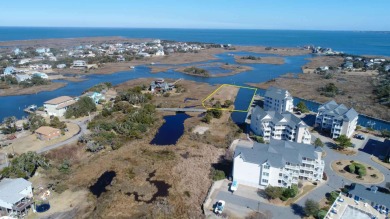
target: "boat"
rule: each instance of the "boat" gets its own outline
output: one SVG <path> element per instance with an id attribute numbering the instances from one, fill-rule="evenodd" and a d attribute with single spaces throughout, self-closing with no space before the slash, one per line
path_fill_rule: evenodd
<path id="1" fill-rule="evenodd" d="M 130 66 L 130 69 L 135 69 L 135 66 Z"/>

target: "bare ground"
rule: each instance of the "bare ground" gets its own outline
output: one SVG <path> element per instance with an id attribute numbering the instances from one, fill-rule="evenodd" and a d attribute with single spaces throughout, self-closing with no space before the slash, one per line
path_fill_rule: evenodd
<path id="1" fill-rule="evenodd" d="M 371 83 L 372 79 L 372 76 L 363 75 L 359 76 L 346 74 L 338 74 L 330 79 L 325 79 L 320 74 L 300 74 L 296 77 L 290 73 L 283 76 L 267 82 L 257 84 L 249 83 L 249 85 L 265 89 L 271 86 L 280 87 L 289 90 L 292 95 L 298 97 L 323 103 L 333 99 L 340 104 L 342 103 L 349 107 L 352 107 L 361 114 L 365 114 L 376 118 L 380 118 L 385 120 L 390 121 L 389 108 L 376 102 L 373 92 L 374 88 Z M 323 87 L 329 83 L 333 83 L 345 92 L 345 95 L 336 95 L 334 98 L 322 96 L 317 90 L 318 88 Z"/>
<path id="2" fill-rule="evenodd" d="M 7 89 L 0 89 L 0 96 L 11 96 L 18 95 L 33 94 L 38 93 L 44 91 L 52 91 L 60 88 L 66 86 L 66 83 L 52 83 L 48 85 L 43 85 L 25 88 L 15 85 L 14 85 Z"/>
<path id="3" fill-rule="evenodd" d="M 206 100 L 204 102 L 205 106 L 210 108 L 214 106 L 213 105 L 219 102 L 222 104 L 224 104 L 226 100 L 230 100 L 230 101 L 234 102 L 236 97 L 239 90 L 239 88 L 235 86 L 228 85 L 224 85 L 221 87 L 214 93 L 210 96 L 208 96 Z"/>

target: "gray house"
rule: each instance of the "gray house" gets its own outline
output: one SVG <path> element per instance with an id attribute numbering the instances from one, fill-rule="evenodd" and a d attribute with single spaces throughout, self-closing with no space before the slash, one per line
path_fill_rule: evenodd
<path id="1" fill-rule="evenodd" d="M 357 201 L 361 201 L 369 204 L 377 210 L 382 213 L 388 212 L 390 207 L 390 195 L 385 193 L 380 192 L 378 191 L 378 187 L 374 186 L 372 186 L 368 188 L 360 184 L 357 184 L 353 183 L 352 185 L 351 183 L 351 188 L 348 193 L 350 197 Z"/>
<path id="2" fill-rule="evenodd" d="M 27 208 L 31 206 L 33 202 L 32 197 L 33 197 L 32 188 L 32 183 L 22 178 L 12 179 L 6 178 L 0 181 L 0 211 L 5 215 L 17 215 L 21 214 L 26 213 Z"/>

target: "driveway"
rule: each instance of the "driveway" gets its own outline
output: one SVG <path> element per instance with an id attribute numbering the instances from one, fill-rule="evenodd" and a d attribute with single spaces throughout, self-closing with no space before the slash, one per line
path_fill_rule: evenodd
<path id="1" fill-rule="evenodd" d="M 49 146 L 42 148 L 37 151 L 38 154 L 44 153 L 51 150 L 55 149 L 68 144 L 73 143 L 79 139 L 81 135 L 83 135 L 87 130 L 87 126 L 86 121 L 88 121 L 88 119 L 84 119 L 76 122 L 70 121 L 69 122 L 76 124 L 80 127 L 80 129 L 78 133 L 72 137 L 66 140 Z"/>

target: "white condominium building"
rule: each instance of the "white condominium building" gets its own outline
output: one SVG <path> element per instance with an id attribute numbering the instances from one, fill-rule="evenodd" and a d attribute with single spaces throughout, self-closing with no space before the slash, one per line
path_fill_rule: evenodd
<path id="1" fill-rule="evenodd" d="M 325 163 L 321 158 L 322 154 L 322 150 L 311 145 L 285 141 L 273 140 L 268 144 L 262 144 L 239 139 L 234 153 L 233 170 L 233 180 L 234 180 L 241 184 L 258 188 L 264 188 L 268 186 L 289 187 L 293 184 L 298 184 L 299 180 L 317 181 L 322 180 Z"/>
<path id="2" fill-rule="evenodd" d="M 264 109 L 266 110 L 270 110 L 275 111 L 280 113 L 287 112 L 292 112 L 293 110 L 293 98 L 289 92 L 287 90 L 274 87 L 269 87 L 266 91 L 265 95 L 264 96 Z"/>
<path id="3" fill-rule="evenodd" d="M 265 141 L 270 141 L 272 138 L 277 140 L 281 140 L 294 141 L 298 143 L 311 144 L 311 135 L 308 130 L 308 126 L 300 119 L 294 115 L 290 112 L 279 113 L 274 111 L 265 111 L 257 105 L 252 111 L 251 118 L 251 122 L 250 126 L 252 131 L 257 135 L 262 136 Z"/>
<path id="4" fill-rule="evenodd" d="M 332 138 L 337 138 L 341 135 L 345 135 L 350 138 L 355 130 L 357 125 L 358 113 L 352 108 L 348 109 L 345 105 L 341 104 L 339 105 L 333 100 L 332 100 L 319 107 L 315 122 L 317 126 L 318 126 L 323 130 L 329 130 Z"/>

